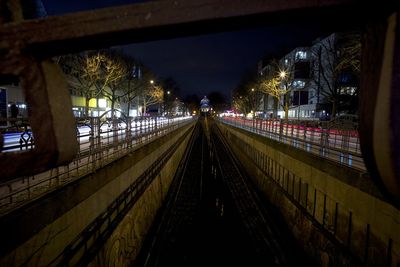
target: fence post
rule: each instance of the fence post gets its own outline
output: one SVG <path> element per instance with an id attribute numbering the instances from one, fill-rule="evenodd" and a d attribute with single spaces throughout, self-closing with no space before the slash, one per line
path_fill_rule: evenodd
<path id="1" fill-rule="evenodd" d="M 388 242 L 387 257 L 387 266 L 390 267 L 392 264 L 392 253 L 393 241 L 390 237 Z"/>
<path id="2" fill-rule="evenodd" d="M 370 228 L 370 224 L 367 224 L 366 235 L 365 251 L 364 254 L 364 262 L 367 263 L 368 261 L 368 252 L 369 244 Z"/>
<path id="3" fill-rule="evenodd" d="M 352 232 L 351 234 L 352 228 L 352 213 L 350 210 L 349 214 L 348 229 L 348 233 L 347 244 L 349 248 L 350 250 L 351 248 L 351 236 Z"/>

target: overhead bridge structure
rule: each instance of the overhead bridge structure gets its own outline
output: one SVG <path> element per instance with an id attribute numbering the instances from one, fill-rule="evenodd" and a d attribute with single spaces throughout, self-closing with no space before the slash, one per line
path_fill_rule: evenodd
<path id="1" fill-rule="evenodd" d="M 207 1 L 158 1 L 37 19 L 24 19 L 22 1 L 7 0 L 0 4 L 0 74 L 17 76 L 22 83 L 29 111 L 29 123 L 35 140 L 20 151 L 3 151 L 0 155 L 0 266 L 146 266 L 211 264 L 208 259 L 216 259 L 220 265 L 234 262 L 288 266 L 301 262 L 309 266 L 397 266 L 400 261 L 399 209 L 400 189 L 399 113 L 400 25 L 398 1 L 367 2 L 346 0 L 314 1 L 310 0 L 288 1 L 231 0 Z M 207 116 L 199 118 L 142 118 L 105 122 L 93 117 L 77 124 L 73 115 L 66 83 L 60 69 L 50 60 L 53 56 L 122 44 L 286 23 L 286 17 L 292 22 L 313 19 L 338 31 L 350 24 L 362 28 L 362 61 L 360 99 L 360 128 L 356 134 L 345 135 L 280 121 L 213 119 Z M 20 149 L 17 144 L 10 144 L 9 149 Z"/>

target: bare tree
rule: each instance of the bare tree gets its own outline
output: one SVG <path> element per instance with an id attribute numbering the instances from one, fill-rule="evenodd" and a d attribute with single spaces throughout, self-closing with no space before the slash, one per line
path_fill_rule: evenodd
<path id="1" fill-rule="evenodd" d="M 163 108 L 163 113 L 164 111 L 167 115 L 172 114 L 172 111 L 176 103 L 175 104 L 175 99 L 177 98 L 181 98 L 180 92 L 181 90 L 179 85 L 175 79 L 171 77 L 166 77 L 161 80 L 160 83 L 164 91 Z M 197 105 L 199 104 L 198 102 Z"/>
<path id="2" fill-rule="evenodd" d="M 116 107 L 116 103 L 125 101 L 128 105 L 128 113 L 129 111 L 131 102 L 135 99 L 142 102 L 145 110 L 150 105 L 162 102 L 164 92 L 160 86 L 148 83 L 154 76 L 150 70 L 138 63 L 132 58 L 119 51 L 111 50 L 100 51 L 60 57 L 58 61 L 61 66 L 68 77 L 68 81 L 71 88 L 77 95 L 82 95 L 85 99 L 85 115 L 88 115 L 89 105 L 89 101 L 94 98 L 98 99 L 101 96 L 107 98 L 111 104 L 111 116 L 114 117 Z M 138 68 L 143 74 L 133 74 L 134 67 Z"/>
<path id="3" fill-rule="evenodd" d="M 232 104 L 234 108 L 246 114 L 250 113 L 254 116 L 259 107 L 261 103 L 262 98 L 260 94 L 258 78 L 254 73 L 249 72 L 244 75 L 243 76 L 239 84 L 233 92 Z"/>
<path id="4" fill-rule="evenodd" d="M 70 55 L 64 56 L 59 58 L 58 63 L 61 67 L 67 76 L 67 81 L 69 85 L 74 92 L 74 94 L 84 97 L 85 101 L 85 106 L 84 115 L 87 116 L 89 115 L 89 103 L 90 99 L 95 98 L 101 93 L 96 85 L 100 77 L 100 73 L 101 57 L 94 55 L 89 55 L 87 52 L 82 54 Z"/>
<path id="5" fill-rule="evenodd" d="M 248 104 L 246 103 L 247 99 L 245 98 L 242 97 L 244 96 L 236 95 L 238 96 L 233 96 L 232 103 L 233 108 L 237 111 L 241 111 L 239 112 L 246 114 L 249 112 Z"/>
<path id="6" fill-rule="evenodd" d="M 207 96 L 210 101 L 211 105 L 215 111 L 219 113 L 222 112 L 227 109 L 227 105 L 225 97 L 221 93 L 213 91 L 214 92 L 209 93 Z"/>
<path id="7" fill-rule="evenodd" d="M 290 103 L 290 93 L 293 89 L 293 85 L 291 77 L 293 65 L 289 66 L 290 67 L 284 68 L 280 67 L 277 61 L 272 61 L 271 64 L 274 71 L 273 71 L 268 75 L 260 80 L 260 90 L 264 93 L 270 95 L 275 99 L 274 104 L 276 110 L 280 104 L 285 113 L 285 119 L 288 120 L 288 115 Z"/>
<path id="8" fill-rule="evenodd" d="M 143 106 L 144 114 L 146 111 L 148 106 L 156 104 L 163 103 L 162 102 L 164 98 L 164 91 L 160 85 L 157 85 L 153 83 L 149 83 L 149 85 L 143 87 L 141 91 L 141 95 Z"/>
<path id="9" fill-rule="evenodd" d="M 235 109 L 240 111 L 245 114 L 247 114 L 251 113 L 254 118 L 257 108 L 260 105 L 261 101 L 261 97 L 259 94 L 259 92 L 254 85 L 255 84 L 248 84 L 247 86 L 235 92 L 232 102 L 233 106 Z"/>
<path id="10" fill-rule="evenodd" d="M 96 83 L 99 92 L 106 98 L 111 102 L 111 117 L 114 118 L 115 110 L 115 104 L 120 100 L 122 91 L 121 88 L 128 75 L 128 72 L 126 64 L 122 55 L 118 53 L 108 52 L 102 52 L 97 55 L 101 60 L 100 69 L 100 73 L 99 78 Z"/>
<path id="11" fill-rule="evenodd" d="M 343 78 L 345 74 L 352 75 L 358 80 L 360 71 L 360 62 L 361 46 L 360 35 L 355 33 L 348 33 L 346 34 L 333 34 L 322 40 L 317 44 L 313 46 L 312 52 L 315 59 L 313 73 L 314 71 L 314 81 L 320 89 L 319 92 L 324 97 L 327 102 L 331 103 L 331 113 L 334 118 L 341 107 L 339 107 L 343 93 L 342 88 L 344 83 Z M 357 91 L 353 93 L 357 94 Z"/>
<path id="12" fill-rule="evenodd" d="M 126 77 L 127 78 L 123 80 L 121 87 L 123 93 L 120 99 L 121 101 L 127 103 L 127 108 L 126 113 L 129 117 L 130 108 L 133 100 L 139 96 L 139 92 L 141 87 L 145 86 L 144 84 L 144 80 L 139 76 L 141 76 L 140 71 L 141 73 L 140 66 L 135 64 L 135 62 L 128 59 L 127 65 L 128 67 L 128 73 Z"/>
<path id="13" fill-rule="evenodd" d="M 260 81 L 260 90 L 265 94 L 272 96 L 274 99 L 274 112 L 276 115 L 277 111 L 278 105 L 281 101 L 281 96 L 286 93 L 282 91 L 280 87 L 280 82 L 278 78 L 276 77 L 266 77 Z"/>

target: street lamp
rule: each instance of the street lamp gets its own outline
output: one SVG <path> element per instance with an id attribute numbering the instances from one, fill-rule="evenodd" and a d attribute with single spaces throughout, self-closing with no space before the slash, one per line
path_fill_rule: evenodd
<path id="1" fill-rule="evenodd" d="M 167 94 L 164 105 L 164 111 L 166 114 L 168 116 L 170 112 L 170 109 L 169 96 L 171 93 L 169 90 L 166 92 Z"/>
<path id="2" fill-rule="evenodd" d="M 251 108 L 257 110 L 256 103 L 256 99 L 255 99 L 256 97 L 254 91 L 255 93 L 255 89 L 253 88 L 251 88 Z M 251 109 L 252 118 L 253 120 L 255 116 L 255 112 L 252 110 Z"/>
<path id="3" fill-rule="evenodd" d="M 279 77 L 281 80 L 281 85 L 283 85 L 284 91 L 284 106 L 285 116 L 286 120 L 288 117 L 288 113 L 287 115 L 288 109 L 288 86 L 286 78 L 287 76 L 287 72 L 284 70 L 280 70 L 279 73 Z"/>
<path id="4" fill-rule="evenodd" d="M 300 108 L 301 94 L 301 89 L 298 89 L 298 113 L 297 116 L 299 121 L 300 119 Z"/>

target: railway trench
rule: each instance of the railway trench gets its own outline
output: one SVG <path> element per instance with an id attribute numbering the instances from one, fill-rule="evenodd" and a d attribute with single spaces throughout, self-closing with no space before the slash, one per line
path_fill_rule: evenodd
<path id="1" fill-rule="evenodd" d="M 218 129 L 209 118 L 202 117 L 197 124 L 189 146 L 172 183 L 165 202 L 153 224 L 138 256 L 133 266 L 280 266 L 310 266 L 314 265 L 305 255 L 295 241 L 281 219 L 278 212 L 264 200 L 250 181 L 222 139 Z"/>

